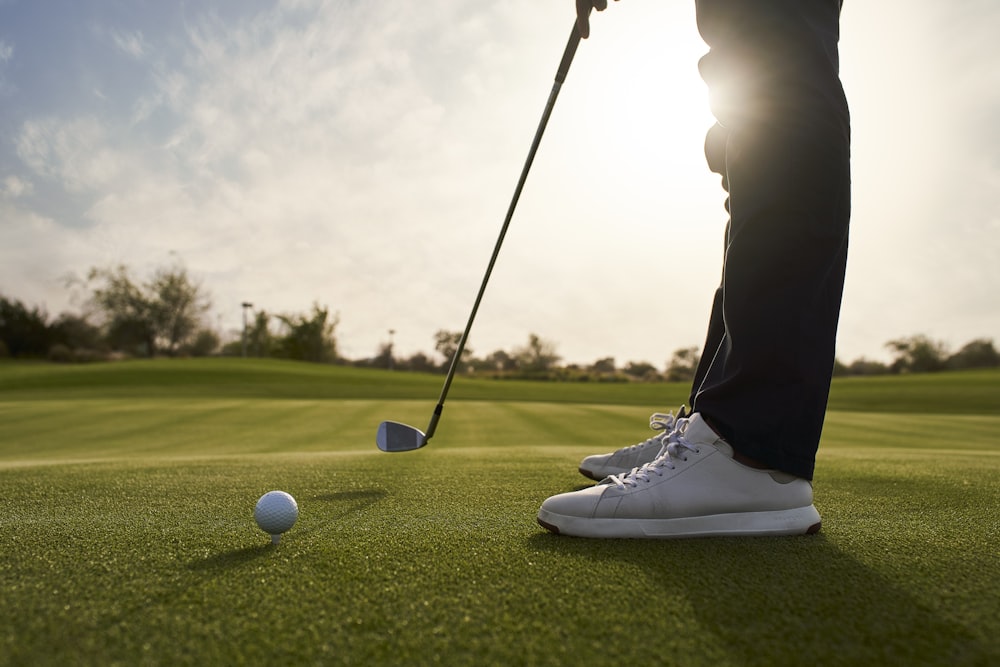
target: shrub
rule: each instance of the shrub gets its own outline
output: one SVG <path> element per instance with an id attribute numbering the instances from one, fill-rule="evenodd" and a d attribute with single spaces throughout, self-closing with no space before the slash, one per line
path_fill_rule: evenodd
<path id="1" fill-rule="evenodd" d="M 73 352 L 69 347 L 63 344 L 55 344 L 49 349 L 47 357 L 50 361 L 58 363 L 69 363 L 73 361 Z"/>

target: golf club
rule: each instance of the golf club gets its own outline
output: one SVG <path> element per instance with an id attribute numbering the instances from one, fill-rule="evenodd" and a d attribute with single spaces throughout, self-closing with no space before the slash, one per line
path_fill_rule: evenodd
<path id="1" fill-rule="evenodd" d="M 472 326 L 522 190 L 559 92 L 581 39 L 577 23 L 575 23 L 562 57 L 554 82 L 519 179 L 464 331 L 450 363 L 449 369 L 435 409 L 425 433 L 414 427 L 397 422 L 385 421 L 379 425 L 376 437 L 376 443 L 379 449 L 386 452 L 410 451 L 425 446 L 434 433 L 443 410 L 443 405 L 456 371 Z"/>

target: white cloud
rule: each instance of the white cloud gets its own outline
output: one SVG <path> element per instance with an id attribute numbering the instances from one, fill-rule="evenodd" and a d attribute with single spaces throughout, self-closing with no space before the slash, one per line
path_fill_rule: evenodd
<path id="1" fill-rule="evenodd" d="M 6 199 L 15 199 L 31 193 L 33 189 L 31 182 L 16 176 L 11 175 L 4 178 L 0 190 L 0 194 Z"/>
<path id="2" fill-rule="evenodd" d="M 112 30 L 110 36 L 116 48 L 131 57 L 137 59 L 141 59 L 147 52 L 148 46 L 142 32 L 138 30 L 127 32 Z"/>
<path id="3" fill-rule="evenodd" d="M 0 292 L 31 305 L 40 305 L 53 315 L 70 308 L 71 296 L 64 283 L 64 278 L 81 257 L 94 257 L 93 249 L 78 233 L 66 229 L 54 221 L 24 208 L 4 198 L 0 198 L 0 253 Z M 45 247 L 44 253 L 24 250 Z"/>
<path id="4" fill-rule="evenodd" d="M 121 156 L 112 145 L 109 131 L 95 118 L 85 117 L 66 122 L 53 118 L 44 118 L 26 122 L 16 142 L 18 157 L 39 176 L 56 179 L 69 191 L 75 193 L 96 193 L 104 188 L 113 186 L 116 180 L 126 173 Z"/>

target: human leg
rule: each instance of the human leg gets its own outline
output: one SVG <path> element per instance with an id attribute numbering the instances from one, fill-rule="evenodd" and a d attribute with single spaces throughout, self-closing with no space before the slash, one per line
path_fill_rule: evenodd
<path id="1" fill-rule="evenodd" d="M 800 477 L 811 478 L 827 401 L 846 260 L 849 211 L 849 124 L 847 107 L 837 72 L 838 0 L 759 0 L 751 4 L 736 0 L 697 0 L 699 28 L 711 49 L 700 64 L 719 123 L 705 141 L 709 166 L 722 174 L 729 212 L 722 284 L 716 295 L 706 344 L 692 390 L 691 403 L 740 453 Z"/>
<path id="2" fill-rule="evenodd" d="M 813 533 L 820 528 L 810 482 L 829 389 L 846 258 L 849 211 L 849 124 L 847 107 L 837 73 L 838 0 L 697 0 L 699 28 L 712 50 L 701 62 L 718 122 L 705 145 L 711 168 L 722 173 L 730 219 L 727 229 L 722 283 L 716 295 L 706 343 L 692 392 L 694 414 L 663 439 L 662 453 L 653 461 L 587 489 L 548 498 L 539 512 L 539 524 L 556 533 L 597 537 L 673 537 L 729 534 L 756 535 Z M 775 469 L 762 471 L 740 461 L 748 457 Z"/>

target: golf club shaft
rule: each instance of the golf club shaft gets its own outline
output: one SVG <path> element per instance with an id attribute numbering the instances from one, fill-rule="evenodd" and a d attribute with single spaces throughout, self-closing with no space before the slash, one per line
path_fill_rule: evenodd
<path id="1" fill-rule="evenodd" d="M 509 226 L 545 129 L 562 85 L 565 79 L 581 38 L 576 22 L 574 26 L 567 44 L 545 107 L 519 178 L 491 257 L 477 295 L 464 331 L 459 341 L 458 346 L 451 360 L 448 372 L 437 404 L 425 434 L 425 440 L 429 440 L 434 432 L 443 410 L 443 405 L 452 382 L 477 312 Z"/>

